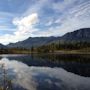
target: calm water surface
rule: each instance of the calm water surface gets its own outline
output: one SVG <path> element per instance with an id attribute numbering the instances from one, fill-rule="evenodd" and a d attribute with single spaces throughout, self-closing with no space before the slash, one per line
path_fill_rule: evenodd
<path id="1" fill-rule="evenodd" d="M 47 54 L 36 54 L 32 55 L 0 55 L 0 63 L 4 63 L 5 64 L 5 68 L 8 74 L 8 78 L 10 78 L 12 80 L 13 84 L 13 89 L 16 90 L 90 90 L 90 59 L 90 55 L 69 55 Z"/>

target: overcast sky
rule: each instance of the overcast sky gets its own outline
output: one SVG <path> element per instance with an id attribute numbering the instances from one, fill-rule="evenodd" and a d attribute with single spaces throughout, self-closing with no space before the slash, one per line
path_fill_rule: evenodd
<path id="1" fill-rule="evenodd" d="M 0 0 L 0 43 L 6 44 L 11 43 L 12 43 L 23 40 L 29 37 L 44 36 L 61 36 L 66 33 L 69 32 L 82 28 L 90 27 L 90 0 Z"/>

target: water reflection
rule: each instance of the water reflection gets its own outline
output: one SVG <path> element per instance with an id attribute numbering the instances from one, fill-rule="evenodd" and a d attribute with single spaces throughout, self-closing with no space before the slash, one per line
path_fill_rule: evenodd
<path id="1" fill-rule="evenodd" d="M 8 60 L 14 60 L 12 59 L 19 61 L 20 61 L 28 65 L 29 66 L 36 66 L 40 67 L 38 66 L 43 67 L 43 66 L 46 67 L 59 67 L 63 68 L 68 71 L 71 72 L 72 72 L 79 75 L 83 76 L 90 77 L 90 55 L 66 55 L 65 54 L 63 55 L 64 54 L 60 55 L 56 54 L 58 55 L 52 54 L 54 55 L 50 54 L 52 55 L 45 54 L 47 55 L 43 54 L 44 55 L 39 54 L 36 54 L 32 55 L 3 55 L 3 57 L 6 57 L 10 59 Z"/>
<path id="2" fill-rule="evenodd" d="M 20 90 L 90 90 L 90 78 L 88 77 L 84 77 L 68 72 L 65 70 L 61 68 L 57 68 L 57 67 L 55 68 L 45 67 L 29 66 L 19 61 L 14 60 L 10 60 L 6 58 L 2 58 L 0 61 L 0 63 L 4 63 L 5 65 L 5 69 L 7 70 L 8 76 L 9 77 L 12 79 L 13 85 L 13 89 Z"/>

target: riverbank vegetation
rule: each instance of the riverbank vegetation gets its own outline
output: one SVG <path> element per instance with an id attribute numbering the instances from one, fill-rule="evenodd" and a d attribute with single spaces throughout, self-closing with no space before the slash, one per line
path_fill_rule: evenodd
<path id="1" fill-rule="evenodd" d="M 52 43 L 47 45 L 43 45 L 38 47 L 33 46 L 30 48 L 29 49 L 21 47 L 22 48 L 17 47 L 13 48 L 1 48 L 0 50 L 0 54 L 23 54 L 38 53 L 62 53 L 65 54 L 63 53 L 68 54 L 68 53 L 72 54 L 70 53 L 74 54 L 75 53 L 76 54 L 77 53 L 81 54 L 79 53 L 86 53 L 84 54 L 90 53 L 90 43 L 86 42 L 75 42 L 67 43 L 63 43 L 57 42 L 59 43 Z"/>
<path id="2" fill-rule="evenodd" d="M 45 53 L 89 53 L 90 51 L 90 43 L 86 42 L 78 42 L 66 43 L 62 43 L 58 42 L 60 43 L 53 43 L 48 45 L 44 45 L 36 48 L 33 47 L 32 46 L 30 51 L 32 52 Z"/>

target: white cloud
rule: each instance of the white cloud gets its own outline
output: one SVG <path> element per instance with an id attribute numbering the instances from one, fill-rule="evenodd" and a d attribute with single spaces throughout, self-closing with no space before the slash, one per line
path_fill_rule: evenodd
<path id="1" fill-rule="evenodd" d="M 74 5 L 75 4 L 74 2 L 78 0 L 68 0 L 70 1 L 65 0 L 65 1 L 57 3 L 54 3 L 53 5 L 53 9 L 57 12 L 61 12 L 61 15 L 54 21 L 52 23 L 57 23 L 58 25 L 54 27 L 52 26 L 47 30 L 40 31 L 36 31 L 38 32 L 34 35 L 38 36 L 42 36 L 40 35 L 45 36 L 61 36 L 68 32 L 71 32 L 78 29 L 83 28 L 89 28 L 90 26 L 90 1 L 88 0 L 87 2 L 83 2 L 83 0 L 80 0 L 78 4 Z M 47 24 L 51 24 L 51 23 L 50 21 L 49 23 L 45 23 Z"/>
<path id="2" fill-rule="evenodd" d="M 42 7 L 46 6 L 47 3 L 49 3 L 49 0 L 36 0 L 36 1 L 33 6 L 32 4 L 29 8 L 23 15 L 26 15 L 32 13 L 36 13 L 34 12 L 40 13 L 41 10 L 42 12 Z"/>
<path id="3" fill-rule="evenodd" d="M 13 20 L 13 24 L 17 27 L 16 30 L 17 31 L 14 31 L 12 35 L 10 34 L 6 34 L 2 36 L 0 36 L 0 43 L 2 43 L 6 44 L 11 42 L 15 42 L 23 40 L 31 36 L 60 36 L 68 32 L 73 31 L 80 28 L 90 27 L 90 0 L 84 1 L 86 0 L 64 0 L 59 2 L 55 2 L 52 0 L 36 0 L 34 4 L 35 5 L 30 5 L 30 6 L 27 11 L 25 11 L 21 17 L 14 18 Z M 54 12 L 54 14 L 50 15 L 52 16 L 49 16 L 49 12 L 47 13 L 48 8 L 50 9 L 52 8 Z M 38 27 L 40 28 L 35 28 L 34 25 L 38 22 L 39 22 L 38 25 L 43 25 Z M 45 15 L 46 13 L 46 15 L 47 16 L 43 15 L 43 11 Z M 38 14 L 40 15 L 38 18 Z M 46 28 L 43 27 L 47 26 L 46 27 Z M 12 29 L 15 30 L 15 29 L 16 28 Z M 45 13 L 44 11 L 45 8 Z M 53 25 L 55 24 L 56 26 Z M 38 19 L 39 17 L 39 21 Z"/>
<path id="4" fill-rule="evenodd" d="M 54 19 L 50 20 L 46 23 L 46 26 L 49 26 L 53 24 L 53 20 Z"/>
<path id="5" fill-rule="evenodd" d="M 36 23 L 38 15 L 36 14 L 38 13 L 34 13 L 30 15 L 22 18 L 21 19 L 15 18 L 13 21 L 14 24 L 18 26 L 21 26 L 28 27 L 33 24 Z"/>
<path id="6" fill-rule="evenodd" d="M 30 15 L 20 19 L 16 18 L 13 20 L 13 24 L 15 24 L 16 25 L 18 30 L 14 33 L 16 36 L 21 35 L 28 34 L 29 32 L 33 32 L 33 30 L 32 29 L 34 24 L 37 23 L 38 19 L 38 17 L 37 13 L 34 13 Z M 31 30 L 30 31 L 30 29 L 31 29 Z"/>
<path id="7" fill-rule="evenodd" d="M 19 18 L 15 18 L 13 21 L 13 24 L 17 26 L 15 27 L 17 27 L 15 32 L 11 35 L 12 34 L 6 34 L 2 36 L 0 36 L 0 42 L 4 44 L 7 44 L 11 42 L 15 42 L 23 40 L 27 38 L 35 31 L 36 31 L 38 30 L 34 28 L 34 23 L 35 25 L 38 21 L 38 14 L 37 13 L 33 13 L 33 14 L 23 17 Z"/>
<path id="8" fill-rule="evenodd" d="M 63 21 L 61 25 L 59 26 L 53 27 L 55 28 L 52 27 L 47 30 L 39 31 L 35 31 L 38 32 L 34 35 L 39 36 L 61 36 L 67 33 L 67 32 L 71 32 L 78 29 L 83 28 L 89 28 L 90 27 L 90 23 L 89 19 L 87 20 L 81 20 L 83 19 L 79 20 L 78 18 L 70 18 L 72 19 L 68 18 L 67 20 Z M 59 23 L 60 23 L 60 22 L 59 21 Z M 87 23 L 86 24 L 86 22 L 87 22 Z"/>

